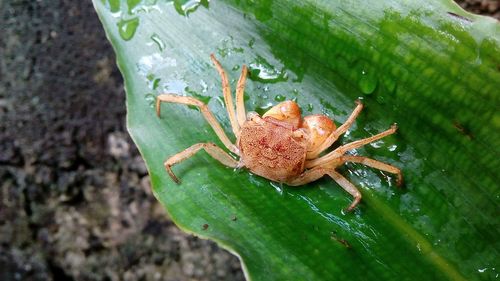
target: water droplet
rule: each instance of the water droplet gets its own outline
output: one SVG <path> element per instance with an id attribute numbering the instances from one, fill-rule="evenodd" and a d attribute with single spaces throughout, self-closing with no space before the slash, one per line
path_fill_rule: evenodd
<path id="1" fill-rule="evenodd" d="M 128 13 L 131 14 L 136 14 L 139 12 L 144 12 L 148 13 L 152 10 L 156 10 L 161 12 L 161 10 L 157 5 L 157 0 L 127 0 L 128 6 Z"/>
<path id="2" fill-rule="evenodd" d="M 156 107 L 155 106 L 156 96 L 154 94 L 150 93 L 149 93 L 145 95 L 145 98 L 147 102 L 149 107 L 152 108 Z"/>
<path id="3" fill-rule="evenodd" d="M 283 195 L 283 185 L 282 183 L 278 183 L 276 182 L 270 181 L 270 185 L 274 187 L 277 192 L 281 195 Z"/>
<path id="4" fill-rule="evenodd" d="M 250 74 L 249 76 L 251 80 L 270 83 L 274 83 L 284 81 L 285 81 L 289 78 L 285 70 L 278 70 L 270 64 L 263 58 L 259 56 L 256 60 L 248 65 L 249 70 Z"/>
<path id="5" fill-rule="evenodd" d="M 155 33 L 156 34 L 154 34 L 150 37 L 155 44 L 159 47 L 160 51 L 162 51 L 164 50 L 166 46 L 162 39 Z"/>
<path id="6" fill-rule="evenodd" d="M 278 102 L 281 102 L 286 100 L 286 97 L 282 95 L 279 95 L 279 94 L 275 96 L 274 100 Z"/>
<path id="7" fill-rule="evenodd" d="M 109 6 L 110 11 L 113 13 L 121 12 L 120 11 L 120 0 L 108 0 Z"/>
<path id="8" fill-rule="evenodd" d="M 147 83 L 149 88 L 153 90 L 156 90 L 158 87 L 161 80 L 160 78 L 156 78 L 153 74 L 149 74 L 145 77 L 147 78 Z"/>
<path id="9" fill-rule="evenodd" d="M 258 114 L 262 116 L 265 113 L 273 106 L 273 103 L 267 103 L 267 104 L 256 108 L 255 110 Z"/>
<path id="10" fill-rule="evenodd" d="M 308 112 L 312 112 L 314 109 L 314 107 L 312 103 L 309 103 L 306 108 L 306 109 Z"/>
<path id="11" fill-rule="evenodd" d="M 138 17 L 126 20 L 122 19 L 116 24 L 118 25 L 119 33 L 122 39 L 126 41 L 131 40 L 134 35 L 139 24 L 139 19 Z"/>
<path id="12" fill-rule="evenodd" d="M 202 88 L 202 93 L 206 93 L 208 91 L 208 87 L 207 83 L 203 80 L 200 80 L 200 84 Z"/>
<path id="13" fill-rule="evenodd" d="M 250 48 L 254 48 L 253 47 L 255 43 L 255 38 L 251 38 L 249 42 L 248 41 L 248 45 Z"/>
<path id="14" fill-rule="evenodd" d="M 371 146 L 375 148 L 379 148 L 383 146 L 384 145 L 384 141 L 382 140 L 381 140 L 374 142 L 370 143 Z"/>
<path id="15" fill-rule="evenodd" d="M 133 12 L 133 9 L 143 0 L 127 0 L 128 12 L 130 14 L 134 13 Z"/>
<path id="16" fill-rule="evenodd" d="M 187 16 L 191 13 L 195 12 L 198 8 L 200 5 L 206 8 L 210 7 L 209 6 L 209 0 L 176 0 L 178 1 L 174 1 L 174 5 L 175 9 L 178 13 L 182 15 Z"/>
<path id="17" fill-rule="evenodd" d="M 373 93 L 377 86 L 378 82 L 378 81 L 374 74 L 366 70 L 362 70 L 361 75 L 361 77 L 358 83 L 358 87 L 359 86 L 361 91 L 365 94 L 369 94 Z"/>
<path id="18" fill-rule="evenodd" d="M 240 69 L 240 65 L 235 65 L 232 69 L 232 71 L 236 71 Z"/>
<path id="19" fill-rule="evenodd" d="M 484 268 L 482 269 L 478 269 L 479 274 L 480 273 L 484 273 L 488 268 Z"/>
<path id="20" fill-rule="evenodd" d="M 396 146 L 395 144 L 390 146 L 389 145 L 388 150 L 392 152 L 396 150 L 397 148 L 397 144 Z"/>

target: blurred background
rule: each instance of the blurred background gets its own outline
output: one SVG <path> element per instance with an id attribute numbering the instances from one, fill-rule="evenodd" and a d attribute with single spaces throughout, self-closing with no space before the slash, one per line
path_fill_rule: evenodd
<path id="1" fill-rule="evenodd" d="M 212 242 L 196 238 L 180 231 L 169 219 L 166 213 L 152 195 L 146 168 L 125 128 L 125 97 L 122 78 L 115 65 L 115 58 L 90 0 L 84 1 L 2 0 L 0 4 L 0 158 L 0 280 L 244 280 L 238 259 Z M 468 10 L 500 19 L 500 0 L 463 0 L 457 2 Z"/>

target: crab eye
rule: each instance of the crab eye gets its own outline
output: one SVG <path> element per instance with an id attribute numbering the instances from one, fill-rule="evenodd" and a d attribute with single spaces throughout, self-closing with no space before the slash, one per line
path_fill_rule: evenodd
<path id="1" fill-rule="evenodd" d="M 301 120 L 301 114 L 299 106 L 295 102 L 291 101 L 284 101 L 274 106 L 270 109 L 262 116 L 263 118 L 268 117 L 272 117 L 272 118 L 292 124 L 295 128 L 299 127 Z"/>
<path id="2" fill-rule="evenodd" d="M 333 131 L 335 131 L 336 127 L 334 123 L 331 119 L 326 116 L 317 114 L 319 115 L 314 115 L 306 116 L 303 121 L 302 127 L 309 131 L 309 146 L 308 150 L 313 151 L 320 146 Z"/>

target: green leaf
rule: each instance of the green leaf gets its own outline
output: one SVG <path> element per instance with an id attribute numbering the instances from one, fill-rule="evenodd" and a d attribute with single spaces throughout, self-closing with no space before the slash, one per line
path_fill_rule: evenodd
<path id="1" fill-rule="evenodd" d="M 500 26 L 496 20 L 467 14 L 449 0 L 419 1 L 332 1 L 195 1 L 93 1 L 117 56 L 118 65 L 125 79 L 128 111 L 128 127 L 148 166 L 155 195 L 179 227 L 198 236 L 214 240 L 240 257 L 248 278 L 256 280 L 487 280 L 498 278 L 499 215 L 500 119 Z M 366 106 L 355 125 L 339 142 L 345 143 L 377 133 L 397 122 L 400 129 L 397 134 L 360 149 L 355 153 L 390 163 L 402 168 L 406 181 L 406 188 L 396 189 L 392 176 L 360 165 L 348 165 L 339 170 L 364 194 L 362 204 L 352 213 L 342 213 L 353 199 L 333 181 L 326 178 L 299 188 L 278 185 L 243 170 L 232 171 L 202 152 L 173 167 L 183 183 L 176 185 L 164 170 L 163 160 L 195 143 L 211 141 L 223 146 L 198 110 L 177 104 L 163 104 L 161 119 L 155 116 L 153 102 L 159 93 L 170 92 L 195 97 L 207 103 L 230 137 L 234 140 L 223 103 L 220 79 L 209 59 L 209 53 L 215 53 L 228 73 L 233 90 L 243 63 L 249 67 L 250 75 L 246 88 L 246 108 L 262 113 L 277 102 L 286 99 L 297 101 L 305 114 L 323 113 L 342 123 L 354 108 L 354 101 L 360 96 Z"/>

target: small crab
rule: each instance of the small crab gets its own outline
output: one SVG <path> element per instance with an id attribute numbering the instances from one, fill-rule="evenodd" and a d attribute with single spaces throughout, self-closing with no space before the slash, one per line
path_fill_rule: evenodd
<path id="1" fill-rule="evenodd" d="M 245 113 L 244 98 L 244 88 L 246 80 L 247 69 L 244 64 L 236 89 L 236 112 L 233 104 L 233 100 L 227 76 L 221 65 L 212 53 L 211 59 L 220 75 L 222 82 L 224 99 L 233 132 L 237 139 L 236 144 L 232 143 L 205 103 L 195 98 L 170 94 L 162 94 L 157 97 L 156 104 L 156 114 L 160 116 L 161 102 L 179 103 L 198 107 L 203 115 L 227 149 L 239 157 L 239 162 L 222 149 L 213 143 L 198 143 L 167 159 L 164 163 L 167 172 L 175 182 L 179 184 L 179 180 L 172 171 L 172 166 L 192 156 L 201 149 L 226 166 L 234 168 L 241 168 L 245 167 L 253 173 L 270 180 L 292 186 L 300 186 L 317 180 L 327 175 L 337 182 L 341 187 L 355 198 L 346 210 L 350 211 L 355 208 L 362 198 L 361 194 L 357 188 L 335 169 L 346 162 L 359 163 L 397 175 L 397 184 L 401 185 L 403 180 L 401 170 L 393 166 L 367 157 L 346 155 L 348 151 L 361 147 L 396 132 L 397 128 L 395 124 L 385 131 L 367 138 L 342 145 L 325 154 L 321 155 L 326 150 L 351 126 L 363 108 L 363 104 L 358 100 L 357 105 L 345 123 L 337 128 L 332 120 L 326 116 L 318 114 L 301 117 L 300 108 L 294 101 L 284 101 L 274 106 L 261 116 L 255 112 Z"/>

